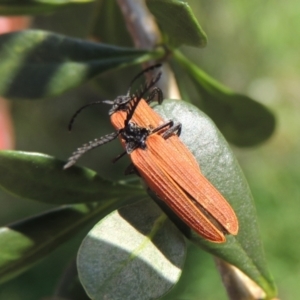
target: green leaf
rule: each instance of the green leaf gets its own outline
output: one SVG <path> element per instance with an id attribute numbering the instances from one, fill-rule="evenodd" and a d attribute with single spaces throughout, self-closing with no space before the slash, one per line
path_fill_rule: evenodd
<path id="1" fill-rule="evenodd" d="M 98 201 L 106 202 L 110 199 L 118 197 L 123 198 L 131 194 L 131 196 L 144 194 L 143 190 L 141 190 L 125 185 L 116 183 L 100 178 L 94 171 L 76 166 L 63 171 L 64 162 L 47 155 L 34 153 L 14 151 L 0 151 L 0 187 L 12 194 L 24 198 L 52 204 L 65 204 Z"/>
<path id="2" fill-rule="evenodd" d="M 87 295 L 79 279 L 78 274 L 76 261 L 76 257 L 73 258 L 71 262 L 65 269 L 61 277 L 60 277 L 58 281 L 58 285 L 56 286 L 54 294 L 57 299 L 61 299 L 84 300 L 90 300 L 90 299 Z"/>
<path id="3" fill-rule="evenodd" d="M 199 24 L 192 10 L 186 1 L 178 0 L 147 0 L 146 3 L 148 7 L 151 12 L 155 17 L 160 27 L 161 27 L 167 38 L 166 42 L 174 46 L 179 46 L 183 44 L 198 47 L 203 47 L 206 45 L 207 39 L 206 35 Z"/>
<path id="4" fill-rule="evenodd" d="M 97 4 L 96 8 L 96 12 L 94 13 L 91 31 L 89 35 L 95 40 L 105 43 L 111 44 L 128 47 L 132 47 L 133 43 L 125 24 L 124 19 L 117 1 L 106 0 L 102 0 Z"/>
<path id="5" fill-rule="evenodd" d="M 67 206 L 53 210 L 47 212 L 9 225 L 5 227 L 0 228 L 0 282 L 8 280 L 20 274 L 29 268 L 34 264 L 45 257 L 62 244 L 77 234 L 85 225 L 94 220 L 103 217 L 121 204 L 115 199 L 109 203 L 99 204 L 91 204 L 87 205 L 81 204 Z"/>
<path id="6" fill-rule="evenodd" d="M 0 94 L 8 98 L 31 99 L 43 98 L 60 94 L 71 88 L 73 88 L 101 73 L 110 69 L 123 67 L 143 62 L 155 57 L 163 55 L 163 49 L 158 49 L 154 51 L 139 50 L 128 48 L 123 48 L 99 43 L 95 43 L 39 30 L 28 30 L 0 35 Z"/>
<path id="7" fill-rule="evenodd" d="M 201 97 L 201 105 L 199 102 L 201 109 L 211 117 L 225 137 L 229 142 L 241 147 L 252 146 L 256 145 L 264 141 L 270 137 L 274 131 L 275 127 L 275 117 L 265 106 L 246 96 L 235 93 L 212 78 L 183 56 L 180 52 L 176 51 L 175 56 L 179 63 L 183 66 L 190 76 Z"/>
<path id="8" fill-rule="evenodd" d="M 52 12 L 58 9 L 65 8 L 72 5 L 83 4 L 93 1 L 94 0 L 0 0 L 0 15 L 31 15 L 47 13 Z"/>
<path id="9" fill-rule="evenodd" d="M 157 299 L 167 292 L 177 281 L 181 274 L 181 270 L 185 257 L 186 248 L 183 236 L 154 203 L 148 200 L 124 207 L 110 214 L 92 229 L 83 241 L 79 251 L 77 261 L 79 277 L 88 295 L 93 299 L 145 299 Z"/>
<path id="10" fill-rule="evenodd" d="M 194 232 L 188 234 L 190 239 L 195 243 L 211 253 L 236 266 L 265 290 L 268 296 L 273 297 L 276 295 L 276 289 L 272 278 L 268 270 L 259 233 L 258 224 L 255 207 L 250 190 L 242 172 L 231 150 L 223 137 L 210 119 L 202 112 L 192 105 L 179 100 L 165 100 L 162 105 L 154 107 L 166 121 L 171 119 L 182 124 L 181 140 L 186 144 L 197 160 L 203 173 L 223 195 L 231 205 L 236 212 L 239 222 L 239 232 L 237 236 L 227 236 L 227 242 L 223 244 L 217 244 L 209 242 L 200 237 Z"/>

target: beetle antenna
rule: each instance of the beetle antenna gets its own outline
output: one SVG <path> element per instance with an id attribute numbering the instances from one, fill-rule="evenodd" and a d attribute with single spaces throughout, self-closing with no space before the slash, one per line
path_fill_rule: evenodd
<path id="1" fill-rule="evenodd" d="M 66 169 L 70 167 L 75 164 L 80 157 L 85 153 L 97 147 L 99 147 L 117 138 L 119 134 L 119 131 L 113 133 L 111 133 L 104 136 L 96 139 L 85 144 L 79 148 L 69 157 L 68 162 L 64 165 L 63 169 Z"/>
<path id="2" fill-rule="evenodd" d="M 96 105 L 104 103 L 106 104 L 113 105 L 113 101 L 109 100 L 105 100 L 101 101 L 97 101 L 89 103 L 79 108 L 74 114 L 70 120 L 68 126 L 68 130 L 71 131 L 75 120 L 77 117 L 81 112 L 83 110 L 88 107 L 93 106 L 91 105 Z"/>
<path id="3" fill-rule="evenodd" d="M 125 127 L 127 126 L 129 122 L 132 117 L 135 110 L 140 101 L 143 97 L 159 80 L 162 74 L 163 73 L 159 72 L 156 77 L 152 78 L 150 82 L 144 84 L 141 89 L 131 96 L 131 101 L 129 101 L 127 108 L 127 117 L 125 120 Z"/>
<path id="4" fill-rule="evenodd" d="M 108 104 L 113 106 L 114 105 L 114 101 L 108 100 L 105 100 L 101 101 L 96 101 L 85 105 L 80 108 L 75 112 L 70 121 L 68 125 L 68 130 L 71 131 L 75 120 L 77 117 L 81 112 L 81 111 L 90 106 L 95 105 L 101 104 L 103 103 Z M 144 74 L 157 68 L 161 67 L 161 64 L 157 64 L 152 66 L 151 66 L 143 70 L 134 77 L 130 83 L 126 96 L 129 97 L 132 85 L 136 80 Z M 158 81 L 161 75 L 161 71 L 156 78 L 158 79 L 152 79 L 149 84 L 150 85 L 145 84 L 144 88 L 145 89 L 140 92 L 141 94 L 141 98 L 153 85 L 153 81 L 155 80 L 154 84 Z M 131 97 L 137 98 L 134 94 Z M 153 99 L 152 95 L 151 98 L 149 102 Z"/>
<path id="5" fill-rule="evenodd" d="M 100 101 L 95 101 L 97 102 L 93 102 L 85 105 L 79 108 L 73 115 L 69 122 L 68 126 L 68 130 L 71 131 L 73 126 L 73 124 L 76 118 L 82 110 L 90 106 L 95 105 L 101 103 Z"/>
<path id="6" fill-rule="evenodd" d="M 153 70 L 162 66 L 161 64 L 156 64 L 154 65 L 149 67 L 143 70 L 136 75 L 131 81 L 129 85 L 129 87 L 126 95 L 129 96 L 130 94 L 131 88 L 134 82 L 140 77 L 144 74 L 148 72 Z"/>

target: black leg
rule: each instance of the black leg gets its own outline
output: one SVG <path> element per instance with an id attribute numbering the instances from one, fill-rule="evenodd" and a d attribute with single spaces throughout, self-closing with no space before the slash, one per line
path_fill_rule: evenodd
<path id="1" fill-rule="evenodd" d="M 164 139 L 168 139 L 169 137 L 175 133 L 179 136 L 180 136 L 182 127 L 182 124 L 180 123 L 178 123 L 174 125 L 174 122 L 169 129 L 164 132 L 162 136 L 163 136 Z"/>
<path id="2" fill-rule="evenodd" d="M 125 151 L 123 152 L 113 159 L 112 162 L 115 163 L 116 162 L 125 155 L 128 153 Z"/>
<path id="3" fill-rule="evenodd" d="M 124 173 L 126 176 L 129 175 L 135 174 L 139 175 L 139 174 L 137 170 L 133 164 L 132 162 L 131 164 L 127 166 L 124 172 Z"/>
<path id="4" fill-rule="evenodd" d="M 160 105 L 163 101 L 163 94 L 160 88 L 156 87 L 154 87 L 150 94 L 146 99 L 146 101 L 148 104 L 152 102 L 155 97 L 157 97 L 157 101 Z"/>

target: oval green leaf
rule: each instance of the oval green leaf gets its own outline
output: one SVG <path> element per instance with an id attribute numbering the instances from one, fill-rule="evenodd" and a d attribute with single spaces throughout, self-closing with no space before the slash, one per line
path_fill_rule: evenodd
<path id="1" fill-rule="evenodd" d="M 259 233 L 257 218 L 253 200 L 249 187 L 241 170 L 232 152 L 224 138 L 209 117 L 192 105 L 179 100 L 166 100 L 162 105 L 154 107 L 166 121 L 171 119 L 182 124 L 181 140 L 186 144 L 197 160 L 203 173 L 216 188 L 218 189 L 231 205 L 235 211 L 239 221 L 239 232 L 237 236 L 227 236 L 227 243 L 219 244 L 212 243 L 203 239 L 193 232 L 188 234 L 190 239 L 195 243 L 214 255 L 219 257 L 237 267 L 264 289 L 268 296 L 275 296 L 276 292 L 273 280 L 268 270 Z"/>
<path id="2" fill-rule="evenodd" d="M 85 225 L 94 220 L 102 217 L 113 210 L 119 207 L 119 202 L 115 199 L 106 204 L 91 204 L 87 205 L 83 204 L 73 205 L 67 206 L 49 211 L 0 228 L 0 283 L 8 280 L 20 274 L 29 268 L 34 264 L 45 257 L 62 244 L 77 234 Z"/>
<path id="3" fill-rule="evenodd" d="M 79 277 L 88 295 L 93 299 L 137 299 L 142 300 L 157 299 L 170 290 L 180 277 L 181 269 L 185 259 L 185 243 L 182 235 L 154 203 L 148 200 L 124 207 L 110 214 L 92 229 L 84 240 L 80 248 L 77 261 Z"/>
<path id="4" fill-rule="evenodd" d="M 183 44 L 191 46 L 199 47 L 203 47 L 206 45 L 207 39 L 206 35 L 202 29 L 189 5 L 186 1 L 178 0 L 147 0 L 146 3 L 148 7 L 151 12 L 155 17 L 159 25 L 162 29 L 166 37 L 166 43 L 170 45 L 175 47 L 179 46 Z"/>
<path id="5" fill-rule="evenodd" d="M 75 166 L 67 170 L 63 170 L 64 162 L 47 155 L 34 153 L 14 151 L 0 151 L 0 187 L 13 195 L 23 198 L 47 203 L 56 204 L 84 203 L 88 202 L 99 201 L 104 202 L 110 199 L 114 198 L 138 195 L 144 194 L 143 190 L 126 185 L 115 183 L 101 178 L 92 170 Z"/>
<path id="6" fill-rule="evenodd" d="M 57 95 L 77 86 L 97 75 L 110 69 L 123 67 L 143 62 L 155 57 L 163 55 L 163 49 L 158 49 L 154 51 L 139 50 L 128 48 L 117 47 L 110 45 L 86 41 L 48 32 L 37 30 L 28 30 L 24 31 L 11 33 L 0 35 L 0 95 L 10 98 L 19 99 L 37 99 Z"/>
<path id="7" fill-rule="evenodd" d="M 0 14 L 4 16 L 5 15 L 29 15 L 42 14 L 52 12 L 72 5 L 83 4 L 93 1 L 94 0 L 16 0 L 12 1 L 8 0 L 0 0 Z"/>
<path id="8" fill-rule="evenodd" d="M 175 57 L 188 73 L 200 95 L 201 99 L 197 104 L 200 104 L 201 109 L 211 117 L 219 129 L 228 141 L 240 147 L 254 146 L 268 139 L 274 131 L 275 127 L 275 117 L 265 106 L 246 96 L 235 93 L 212 78 L 183 56 L 180 52 L 176 51 Z"/>

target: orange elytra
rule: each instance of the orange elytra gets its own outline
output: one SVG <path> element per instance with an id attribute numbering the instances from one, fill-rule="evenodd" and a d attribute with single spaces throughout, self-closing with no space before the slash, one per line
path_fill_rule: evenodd
<path id="1" fill-rule="evenodd" d="M 238 231 L 238 221 L 234 211 L 222 195 L 202 173 L 196 160 L 192 154 L 175 133 L 180 126 L 172 127 L 172 121 L 166 123 L 148 104 L 142 97 L 145 93 L 157 80 L 152 80 L 152 84 L 146 87 L 140 92 L 125 101 L 120 102 L 123 108 L 116 106 L 111 111 L 111 122 L 117 131 L 100 138 L 83 146 L 73 153 L 65 167 L 69 167 L 74 164 L 81 155 L 87 151 L 102 145 L 114 139 L 119 136 L 123 146 L 130 157 L 137 172 L 143 179 L 148 187 L 175 212 L 180 219 L 197 233 L 211 242 L 222 243 L 226 241 L 225 234 L 237 235 Z"/>

